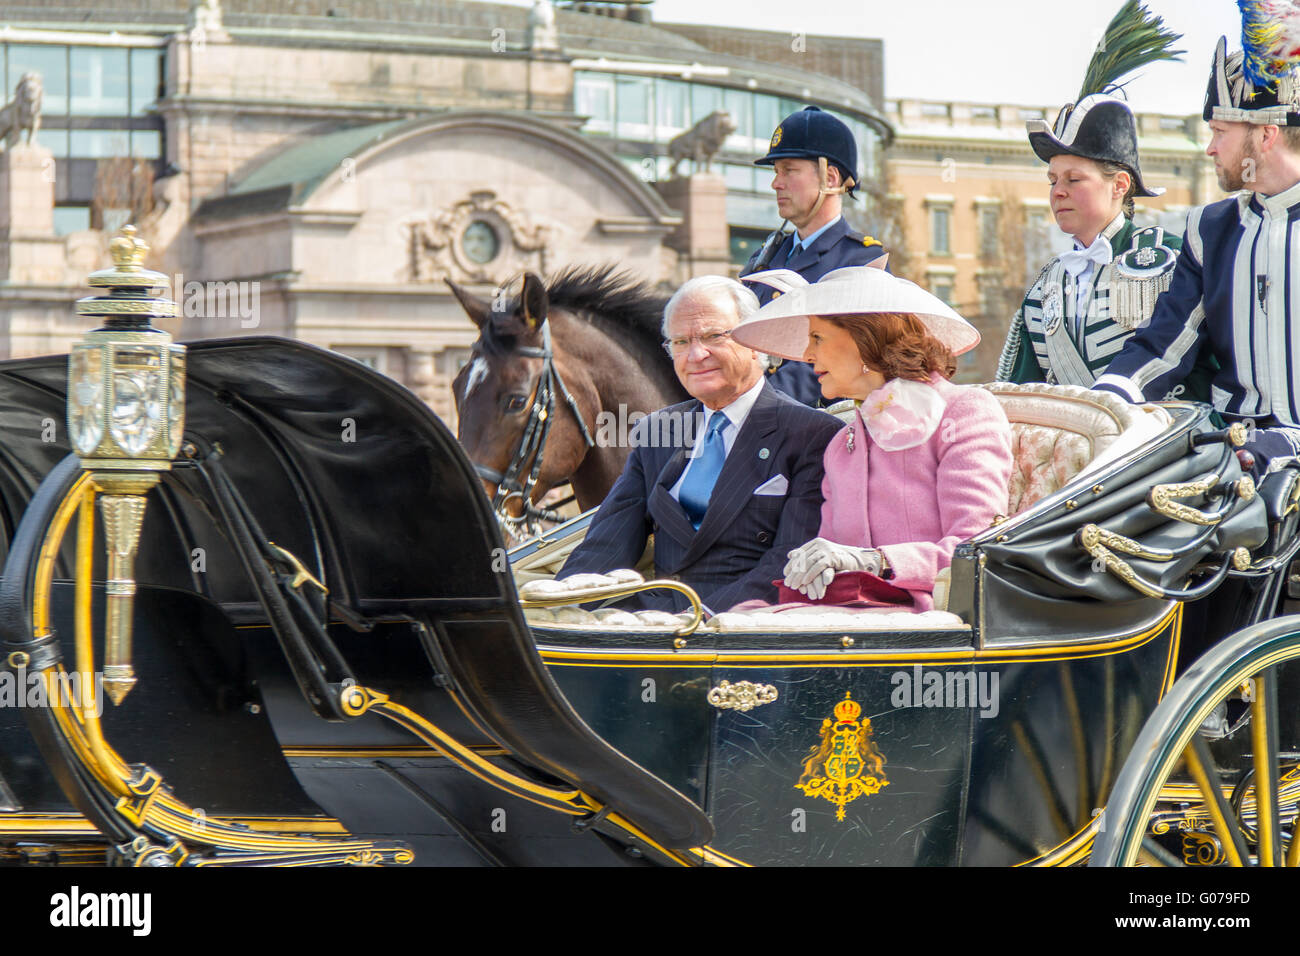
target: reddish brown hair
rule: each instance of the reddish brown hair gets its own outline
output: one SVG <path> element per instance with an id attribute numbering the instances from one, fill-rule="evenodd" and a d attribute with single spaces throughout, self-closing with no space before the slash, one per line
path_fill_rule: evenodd
<path id="1" fill-rule="evenodd" d="M 915 315 L 908 313 L 873 313 L 865 315 L 827 315 L 820 318 L 849 332 L 857 347 L 863 363 L 884 375 L 887 380 L 899 378 L 917 381 L 928 381 L 932 372 L 937 371 L 950 379 L 956 370 L 955 361 L 949 348 L 928 332 L 925 326 Z"/>

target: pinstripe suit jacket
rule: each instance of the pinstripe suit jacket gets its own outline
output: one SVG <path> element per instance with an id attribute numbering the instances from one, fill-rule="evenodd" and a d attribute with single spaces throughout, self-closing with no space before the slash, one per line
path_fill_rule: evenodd
<path id="1" fill-rule="evenodd" d="M 655 534 L 655 576 L 678 579 L 694 587 L 711 610 L 717 613 L 748 599 L 776 600 L 773 580 L 781 578 L 788 551 L 815 537 L 820 520 L 824 449 L 842 424 L 826 413 L 803 406 L 765 383 L 725 462 L 698 532 L 670 491 L 687 466 L 694 435 L 663 427 L 662 418 L 693 417 L 705 410 L 698 400 L 664 408 L 641 421 L 633 435 L 635 446 L 623 472 L 592 521 L 586 538 L 567 560 L 559 576 L 632 567 L 643 552 L 649 534 Z M 674 592 L 649 592 L 640 596 L 639 606 L 670 610 L 684 609 L 686 600 Z M 780 474 L 789 481 L 785 495 L 755 495 L 755 490 Z M 651 439 L 669 433 L 678 440 L 666 447 L 651 445 Z"/>

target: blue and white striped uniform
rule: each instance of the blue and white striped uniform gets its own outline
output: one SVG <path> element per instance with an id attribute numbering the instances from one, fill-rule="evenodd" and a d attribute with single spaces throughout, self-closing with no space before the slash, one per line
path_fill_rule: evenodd
<path id="1" fill-rule="evenodd" d="M 1286 438 L 1295 454 L 1300 454 L 1300 187 L 1300 182 L 1271 198 L 1248 192 L 1192 211 L 1171 285 L 1161 296 L 1149 324 L 1134 334 L 1094 387 L 1113 391 L 1133 401 L 1159 400 L 1173 384 L 1187 376 L 1202 349 L 1210 348 L 1221 366 L 1213 380 L 1212 403 L 1227 418 L 1252 420 Z"/>

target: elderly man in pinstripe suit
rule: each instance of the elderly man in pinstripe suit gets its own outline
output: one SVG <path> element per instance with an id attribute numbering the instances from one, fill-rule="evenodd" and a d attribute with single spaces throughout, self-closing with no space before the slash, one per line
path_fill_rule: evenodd
<path id="1" fill-rule="evenodd" d="M 732 341 L 730 331 L 759 307 L 756 296 L 736 280 L 707 275 L 687 281 L 665 306 L 664 341 L 680 381 L 694 400 L 657 411 L 639 422 L 630 439 L 634 447 L 620 478 L 593 519 L 585 540 L 567 561 L 559 577 L 634 566 L 651 534 L 655 535 L 655 573 L 693 585 L 710 611 L 719 612 L 749 599 L 776 600 L 775 580 L 781 578 L 788 551 L 813 538 L 820 522 L 823 449 L 841 426 L 837 419 L 790 399 L 767 384 L 761 355 Z M 669 610 L 684 608 L 685 600 L 674 592 L 649 592 L 640 596 L 640 606 Z"/>

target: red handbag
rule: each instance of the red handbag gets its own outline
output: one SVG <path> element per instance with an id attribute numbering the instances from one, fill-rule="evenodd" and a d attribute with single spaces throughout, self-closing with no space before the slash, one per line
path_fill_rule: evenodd
<path id="1" fill-rule="evenodd" d="M 788 603 L 856 607 L 888 607 L 913 608 L 913 599 L 911 594 L 868 572 L 855 571 L 838 573 L 822 597 L 815 602 L 799 591 L 786 587 L 782 580 L 773 581 L 778 589 L 778 604 Z"/>

